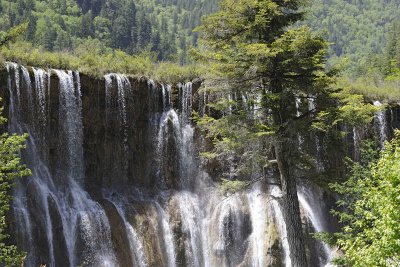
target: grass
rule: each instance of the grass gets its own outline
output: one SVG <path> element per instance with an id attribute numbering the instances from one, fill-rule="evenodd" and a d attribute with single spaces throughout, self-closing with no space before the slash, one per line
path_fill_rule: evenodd
<path id="1" fill-rule="evenodd" d="M 131 55 L 119 50 L 104 49 L 96 43 L 87 42 L 78 47 L 74 52 L 51 52 L 47 51 L 42 48 L 35 47 L 30 43 L 22 41 L 18 41 L 1 48 L 0 53 L 0 61 L 12 61 L 24 65 L 46 68 L 65 69 L 76 70 L 82 73 L 95 77 L 101 77 L 108 73 L 119 73 L 134 77 L 150 77 L 158 81 L 175 84 L 179 82 L 186 82 L 202 76 L 202 67 L 195 65 L 180 66 L 179 64 L 169 62 L 156 62 L 152 60 L 151 53 L 145 53 L 137 55 Z"/>
<path id="2" fill-rule="evenodd" d="M 343 88 L 348 88 L 350 91 L 352 93 L 364 95 L 368 100 L 378 100 L 384 102 L 396 102 L 400 101 L 400 80 L 385 80 L 380 78 L 372 77 L 361 77 L 352 79 L 347 77 L 341 77 L 338 81 L 338 85 Z"/>

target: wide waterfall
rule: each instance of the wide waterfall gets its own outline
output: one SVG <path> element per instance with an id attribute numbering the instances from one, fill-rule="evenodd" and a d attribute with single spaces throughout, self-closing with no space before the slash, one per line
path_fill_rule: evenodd
<path id="1" fill-rule="evenodd" d="M 50 70 L 27 68 L 8 62 L 8 91 L 0 94 L 9 97 L 8 104 L 9 132 L 30 134 L 22 158 L 32 171 L 32 177 L 19 180 L 15 188 L 10 223 L 13 239 L 27 253 L 26 266 L 101 266 L 175 267 L 180 266 L 207 267 L 262 266 L 291 266 L 285 223 L 282 214 L 279 186 L 262 180 L 233 195 L 224 195 L 212 174 L 201 168 L 196 142 L 198 134 L 191 119 L 196 91 L 191 83 L 179 84 L 177 89 L 148 80 L 130 78 L 119 74 L 108 74 L 102 79 L 92 80 L 76 71 Z M 304 223 L 307 233 L 331 230 L 328 207 L 324 205 L 324 191 L 312 183 L 299 180 L 298 194 Z M 306 240 L 310 266 L 328 266 L 334 255 L 334 249 L 310 237 Z"/>

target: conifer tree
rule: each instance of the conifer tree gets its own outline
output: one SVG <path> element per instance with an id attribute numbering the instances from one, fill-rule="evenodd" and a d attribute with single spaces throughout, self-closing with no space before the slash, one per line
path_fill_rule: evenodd
<path id="1" fill-rule="evenodd" d="M 305 27 L 295 27 L 295 23 L 304 17 L 301 11 L 302 1 L 296 0 L 225 0 L 221 2 L 220 11 L 207 17 L 197 31 L 201 32 L 202 46 L 197 58 L 209 64 L 210 72 L 215 74 L 209 85 L 214 95 L 220 96 L 209 106 L 219 112 L 217 117 L 211 118 L 206 116 L 197 121 L 214 141 L 214 152 L 205 154 L 209 157 L 225 154 L 229 159 L 234 155 L 240 155 L 233 165 L 236 169 L 234 176 L 246 175 L 253 176 L 254 165 L 261 167 L 273 165 L 279 176 L 282 195 L 282 206 L 285 219 L 292 266 L 299 267 L 308 266 L 296 185 L 296 171 L 300 162 L 299 135 L 306 135 L 313 128 L 325 131 L 329 130 L 328 124 L 334 125 L 340 121 L 339 117 L 345 115 L 347 109 L 343 109 L 342 115 L 337 108 L 338 96 L 333 85 L 333 79 L 325 70 L 325 55 L 327 44 L 322 38 L 314 35 Z M 362 99 L 349 97 L 346 101 L 350 101 L 357 106 L 361 106 Z M 354 117 L 364 118 L 361 114 L 353 113 Z"/>

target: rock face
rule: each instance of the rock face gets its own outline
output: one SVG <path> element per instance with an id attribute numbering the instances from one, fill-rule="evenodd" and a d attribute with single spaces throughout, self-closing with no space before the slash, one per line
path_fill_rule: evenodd
<path id="1" fill-rule="evenodd" d="M 26 266 L 45 264 L 49 266 L 170 266 L 222 266 L 290 266 L 290 251 L 287 243 L 285 225 L 280 209 L 278 186 L 259 182 L 243 192 L 227 197 L 222 195 L 217 184 L 218 172 L 225 166 L 207 165 L 208 173 L 201 169 L 197 154 L 198 145 L 207 145 L 189 120 L 193 108 L 201 113 L 212 112 L 206 106 L 208 95 L 198 92 L 200 81 L 172 86 L 159 84 L 144 78 L 130 78 L 117 74 L 109 74 L 102 78 L 94 78 L 72 71 L 44 70 L 8 63 L 6 70 L 0 70 L 0 97 L 4 99 L 5 115 L 9 118 L 8 131 L 19 133 L 30 133 L 26 151 L 22 155 L 24 161 L 32 170 L 33 176 L 17 182 L 12 212 L 8 217 L 12 240 L 28 253 Z M 332 230 L 336 227 L 328 212 L 334 200 L 330 194 L 308 182 L 300 181 L 299 193 L 306 233 Z M 307 244 L 310 264 L 323 267 L 331 258 L 331 248 L 309 237 Z M 392 128 L 400 125 L 400 109 L 396 107 L 385 113 L 387 138 L 391 136 Z M 358 142 L 362 135 L 371 135 L 368 131 L 356 128 L 354 138 L 348 137 L 343 153 L 357 154 Z M 336 166 L 340 175 L 340 164 L 335 162 L 328 153 L 323 153 L 324 168 Z M 376 132 L 381 134 L 382 122 Z"/>

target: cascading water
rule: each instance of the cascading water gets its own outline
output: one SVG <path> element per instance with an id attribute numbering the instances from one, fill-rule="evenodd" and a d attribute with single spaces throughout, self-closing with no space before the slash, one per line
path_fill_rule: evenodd
<path id="1" fill-rule="evenodd" d="M 105 75 L 105 89 L 106 109 L 105 107 L 106 115 L 106 134 L 112 138 L 115 132 L 107 130 L 116 126 L 119 130 L 118 135 L 117 145 L 119 145 L 122 152 L 121 155 L 122 159 L 119 161 L 113 161 L 113 155 L 107 155 L 110 157 L 109 161 L 115 163 L 107 167 L 116 173 L 116 170 L 122 171 L 122 180 L 126 181 L 128 169 L 128 142 L 127 107 L 126 101 L 127 95 L 131 89 L 131 84 L 127 76 L 112 73 Z M 117 127 L 113 121 L 118 121 Z M 113 92 L 113 88 L 117 88 L 116 92 Z M 116 87 L 112 86 L 116 83 Z M 122 163 L 119 166 L 118 163 Z"/>
<path id="2" fill-rule="evenodd" d="M 323 202 L 320 202 L 322 193 L 317 189 L 312 190 L 306 183 L 303 183 L 298 186 L 298 194 L 299 202 L 307 217 L 311 221 L 313 229 L 317 232 L 329 232 L 328 224 L 323 213 Z M 334 255 L 334 250 L 327 245 L 322 242 L 317 242 L 317 244 L 322 251 L 322 253 L 319 253 L 318 256 L 319 263 L 327 267 L 330 266 L 330 262 Z"/>
<path id="3" fill-rule="evenodd" d="M 316 171 L 319 172 L 323 172 L 325 169 L 324 164 L 322 160 L 322 148 L 320 142 L 321 142 L 320 138 L 316 135 L 314 135 L 315 142 L 316 146 L 316 153 L 315 157 L 316 163 Z M 310 96 L 308 99 L 308 107 L 311 112 L 315 110 L 316 108 L 315 98 L 314 96 Z"/>
<path id="4" fill-rule="evenodd" d="M 115 258 L 110 248 L 109 224 L 104 212 L 99 204 L 90 199 L 88 195 L 78 184 L 84 176 L 83 165 L 81 106 L 81 99 L 78 73 L 55 71 L 59 79 L 59 142 L 61 164 L 55 164 L 64 167 L 55 171 L 55 177 L 49 169 L 49 163 L 42 158 L 38 149 L 35 138 L 44 139 L 43 132 L 35 132 L 35 120 L 24 120 L 25 114 L 31 110 L 25 110 L 27 106 L 15 96 L 14 89 L 19 90 L 21 86 L 19 77 L 19 72 L 24 70 L 13 64 L 8 64 L 7 69 L 15 72 L 15 89 L 9 82 L 10 100 L 10 131 L 18 133 L 26 132 L 30 134 L 24 159 L 32 171 L 32 175 L 29 179 L 19 182 L 15 189 L 14 214 L 22 214 L 23 221 L 17 220 L 16 224 L 17 232 L 25 235 L 20 238 L 29 240 L 29 247 L 22 245 L 23 249 L 28 251 L 26 266 L 37 266 L 41 263 L 45 263 L 49 266 L 77 266 L 79 262 L 101 266 L 114 266 Z M 44 92 L 47 85 L 43 70 L 35 70 L 37 77 L 35 81 L 35 94 L 28 94 L 24 97 L 36 97 L 27 101 L 33 101 L 39 108 L 41 116 L 45 116 L 46 98 Z M 80 260 L 77 256 L 76 242 L 85 243 Z M 31 82 L 28 75 L 23 75 L 23 82 L 31 88 Z M 37 121 L 47 121 L 47 118 L 41 118 Z"/>
<path id="5" fill-rule="evenodd" d="M 78 73 L 70 71 L 32 69 L 34 78 L 32 83 L 27 69 L 9 62 L 7 69 L 9 73 L 8 86 L 10 94 L 9 107 L 9 131 L 19 133 L 27 132 L 29 137 L 23 159 L 32 170 L 32 177 L 17 182 L 13 207 L 15 240 L 27 253 L 26 266 L 37 266 L 42 263 L 51 266 L 116 266 L 165 267 L 188 266 L 203 267 L 266 266 L 291 266 L 289 246 L 286 236 L 286 229 L 281 210 L 279 186 L 258 182 L 242 192 L 227 196 L 223 194 L 216 183 L 199 167 L 200 163 L 196 156 L 195 133 L 190 120 L 194 90 L 192 82 L 179 85 L 179 104 L 175 110 L 174 90 L 168 85 L 159 85 L 153 82 L 146 83 L 147 88 L 136 88 L 136 83 L 121 74 L 110 74 L 105 76 L 103 85 L 97 92 L 89 91 Z M 314 195 L 299 186 L 299 196 L 302 209 L 315 231 L 326 230 L 323 225 L 323 209 L 318 206 Z M 330 257 L 324 245 L 322 252 L 309 250 L 314 258 L 321 254 L 320 266 L 326 265 Z M 147 183 L 135 184 L 141 178 L 139 174 L 144 174 L 145 179 L 155 180 L 152 186 L 146 187 Z M 147 159 L 146 164 L 133 168 L 132 164 L 143 158 Z M 91 181 L 87 177 L 93 170 L 100 170 Z M 99 112 L 90 112 L 98 103 Z M 88 131 L 96 123 L 96 131 Z M 143 129 L 137 129 L 136 125 L 144 125 Z"/>
<path id="6" fill-rule="evenodd" d="M 137 232 L 128 221 L 124 212 L 124 209 L 122 204 L 117 201 L 112 200 L 108 199 L 115 207 L 118 212 L 119 215 L 122 219 L 129 242 L 129 246 L 132 258 L 134 259 L 135 264 L 139 266 L 140 267 L 145 267 L 147 266 L 146 259 L 143 247 L 143 242 L 140 237 L 139 237 Z"/>
<path id="7" fill-rule="evenodd" d="M 384 145 L 384 143 L 387 139 L 387 122 L 386 113 L 385 109 L 382 109 L 382 103 L 379 101 L 375 101 L 374 100 L 373 105 L 381 109 L 375 114 L 375 121 L 379 137 L 379 139 L 381 147 L 385 146 Z"/>
<path id="8" fill-rule="evenodd" d="M 300 105 L 301 107 L 301 101 L 300 97 L 295 97 L 296 116 L 299 117 L 301 116 Z M 304 141 L 303 137 L 299 134 L 297 136 L 299 148 L 301 151 L 301 147 L 303 146 Z M 315 107 L 311 107 L 309 108 L 313 108 Z"/>

